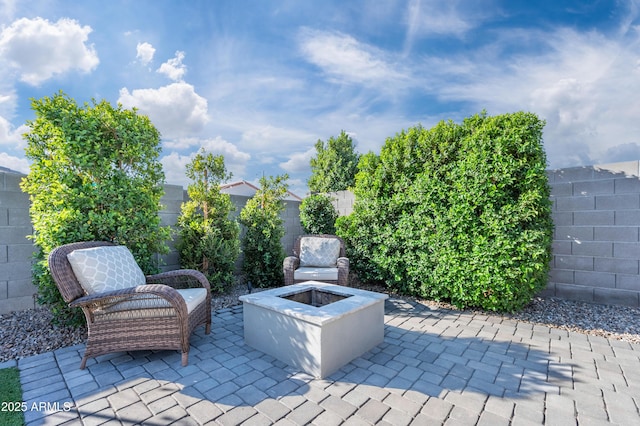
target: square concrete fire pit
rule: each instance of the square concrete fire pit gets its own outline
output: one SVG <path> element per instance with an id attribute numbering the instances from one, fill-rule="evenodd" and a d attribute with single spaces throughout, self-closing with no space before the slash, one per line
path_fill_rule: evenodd
<path id="1" fill-rule="evenodd" d="M 313 281 L 309 281 L 293 285 L 241 296 L 243 306 L 245 343 L 288 364 L 299 368 L 317 378 L 327 377 L 344 365 L 381 343 L 384 338 L 384 302 L 388 295 L 347 287 Z"/>

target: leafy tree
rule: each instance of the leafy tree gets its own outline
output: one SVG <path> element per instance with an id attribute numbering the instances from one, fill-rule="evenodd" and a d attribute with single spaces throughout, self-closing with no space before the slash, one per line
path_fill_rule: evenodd
<path id="1" fill-rule="evenodd" d="M 304 232 L 311 234 L 335 234 L 335 223 L 338 215 L 328 195 L 321 194 L 314 194 L 302 200 L 300 207 L 300 219 Z"/>
<path id="2" fill-rule="evenodd" d="M 546 286 L 550 258 L 553 227 L 546 170 L 546 158 L 542 143 L 543 122 L 534 114 L 519 112 L 492 117 L 482 114 L 465 119 L 462 124 L 443 121 L 430 130 L 417 126 L 388 139 L 378 156 L 370 153 L 362 159 L 355 189 L 356 201 L 353 214 L 337 222 L 338 232 L 346 241 L 353 267 L 363 279 L 383 281 L 394 290 L 422 297 L 449 301 L 460 307 L 472 306 L 490 310 L 513 311 L 525 305 L 535 293 Z"/>
<path id="3" fill-rule="evenodd" d="M 127 111 L 119 105 L 115 108 L 105 101 L 78 106 L 74 100 L 60 92 L 53 96 L 31 101 L 36 119 L 27 123 L 31 130 L 24 135 L 27 142 L 26 155 L 32 162 L 30 173 L 22 181 L 22 189 L 30 195 L 31 204 L 30 211 L 34 232 L 32 238 L 39 251 L 35 254 L 34 283 L 38 286 L 40 303 L 50 305 L 57 322 L 82 323 L 81 311 L 68 309 L 50 276 L 46 259 L 50 251 L 60 245 L 76 241 L 107 240 L 128 246 L 145 273 L 158 272 L 157 253 L 168 253 L 166 241 L 170 236 L 169 228 L 160 226 L 160 199 L 164 192 L 164 174 L 158 158 L 160 152 L 159 133 L 146 116 L 138 115 L 135 109 Z"/>
<path id="4" fill-rule="evenodd" d="M 282 285 L 283 279 L 282 263 L 285 256 L 281 241 L 285 232 L 281 215 L 284 209 L 284 205 L 282 201 L 286 195 L 288 188 L 286 181 L 289 175 L 285 175 L 260 179 L 260 189 L 246 204 L 240 214 L 240 223 L 247 229 L 241 244 L 244 255 L 243 270 L 246 275 L 246 279 L 256 287 L 270 287 L 276 285 Z"/>
<path id="5" fill-rule="evenodd" d="M 310 160 L 312 174 L 308 181 L 308 185 L 311 192 L 324 193 L 345 190 L 353 186 L 355 182 L 355 177 L 359 160 L 359 154 L 355 152 L 355 146 L 350 136 L 343 130 L 338 138 L 330 137 L 326 144 L 322 140 L 318 140 L 315 145 L 317 155 Z"/>
<path id="6" fill-rule="evenodd" d="M 221 292 L 233 285 L 235 264 L 240 250 L 239 227 L 236 221 L 228 217 L 235 208 L 229 195 L 220 193 L 220 184 L 231 178 L 232 174 L 227 172 L 222 155 L 214 156 L 201 150 L 187 166 L 186 176 L 193 181 L 187 189 L 190 200 L 182 204 L 181 214 L 177 222 L 180 238 L 177 247 L 183 267 L 200 270 L 207 276 L 214 290 Z"/>

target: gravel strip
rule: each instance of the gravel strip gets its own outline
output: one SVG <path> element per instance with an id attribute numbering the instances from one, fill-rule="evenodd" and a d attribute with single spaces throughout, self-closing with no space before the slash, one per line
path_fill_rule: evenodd
<path id="1" fill-rule="evenodd" d="M 536 297 L 524 310 L 514 314 L 500 314 L 477 311 L 472 312 L 548 326 L 565 330 L 636 343 L 640 343 L 640 308 L 585 303 L 554 298 L 544 298 Z M 18 359 L 72 345 L 84 343 L 86 339 L 86 328 L 59 327 L 51 324 L 52 315 L 47 308 L 39 308 L 0 315 L 0 362 Z M 229 293 L 212 297 L 212 307 L 214 311 L 240 304 L 238 297 L 248 292 L 245 285 L 237 285 Z M 445 303 L 422 300 L 418 302 L 439 309 L 459 310 Z M 362 288 L 373 291 L 384 292 L 381 287 L 362 286 Z"/>

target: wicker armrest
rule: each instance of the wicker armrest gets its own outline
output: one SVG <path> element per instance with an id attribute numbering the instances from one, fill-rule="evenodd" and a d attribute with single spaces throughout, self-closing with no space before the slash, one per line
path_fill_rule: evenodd
<path id="1" fill-rule="evenodd" d="M 187 307 L 184 298 L 173 288 L 169 286 L 160 284 L 153 284 L 149 285 L 144 285 L 85 296 L 77 299 L 69 304 L 70 307 L 86 307 L 97 306 L 104 307 L 113 306 L 119 303 L 136 299 L 146 295 L 152 295 L 163 299 L 173 307 L 177 312 L 183 316 L 187 316 Z"/>
<path id="2" fill-rule="evenodd" d="M 337 264 L 338 268 L 348 268 L 350 264 L 349 258 L 343 257 L 339 257 L 337 260 Z"/>
<path id="3" fill-rule="evenodd" d="M 171 271 L 146 276 L 146 280 L 147 284 L 163 284 L 176 289 L 182 289 L 198 287 L 205 288 L 210 292 L 210 285 L 205 275 L 199 271 L 191 269 L 183 269 Z"/>
<path id="4" fill-rule="evenodd" d="M 299 267 L 300 261 L 298 257 L 294 256 L 287 256 L 283 261 L 283 265 L 284 285 L 290 285 L 295 283 L 294 275 L 294 271 Z"/>
<path id="5" fill-rule="evenodd" d="M 284 259 L 283 264 L 283 268 L 286 270 L 294 270 L 298 268 L 300 261 L 299 257 L 293 256 L 289 256 Z"/>

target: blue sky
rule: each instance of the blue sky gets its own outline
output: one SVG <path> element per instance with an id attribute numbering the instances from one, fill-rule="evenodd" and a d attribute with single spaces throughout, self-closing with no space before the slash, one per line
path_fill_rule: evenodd
<path id="1" fill-rule="evenodd" d="M 29 99 L 50 96 L 61 89 L 81 104 L 95 98 L 140 109 L 162 133 L 162 159 L 168 183 L 188 184 L 183 168 L 201 147 L 215 154 L 222 154 L 234 180 L 256 181 L 263 175 L 289 174 L 290 190 L 304 196 L 315 142 L 348 131 L 360 152 L 379 151 L 386 138 L 419 123 L 428 128 L 443 119 L 457 122 L 484 109 L 491 115 L 519 111 L 532 111 L 546 121 L 544 139 L 550 168 L 640 160 L 640 5 L 639 1 L 409 0 L 344 1 L 130 0 L 40 1 L 0 0 L 0 166 L 28 173 L 21 134 L 26 131 L 25 121 L 34 118 Z"/>

